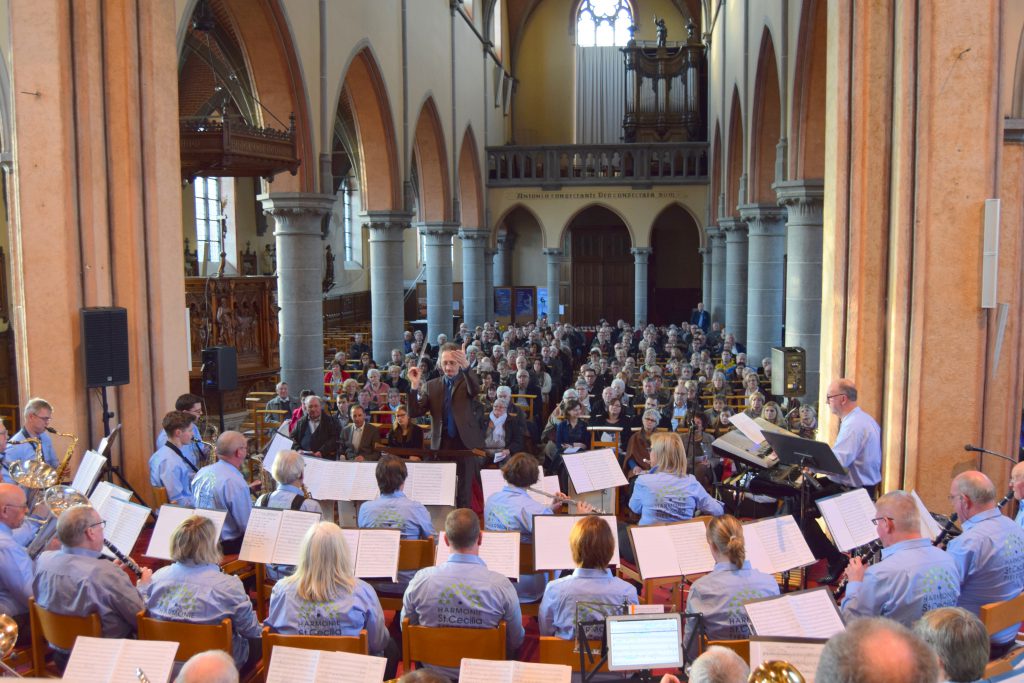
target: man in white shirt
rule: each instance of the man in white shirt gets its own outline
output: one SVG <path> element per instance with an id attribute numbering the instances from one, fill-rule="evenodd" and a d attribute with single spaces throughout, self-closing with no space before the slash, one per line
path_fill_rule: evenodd
<path id="1" fill-rule="evenodd" d="M 831 479 L 837 483 L 851 487 L 861 487 L 866 489 L 873 500 L 876 494 L 875 489 L 881 478 L 881 447 L 880 428 L 877 422 L 859 407 L 857 388 L 850 379 L 837 379 L 829 385 L 826 398 L 829 410 L 841 419 L 839 432 L 832 449 L 837 458 L 847 471 L 847 475 L 830 475 Z"/>

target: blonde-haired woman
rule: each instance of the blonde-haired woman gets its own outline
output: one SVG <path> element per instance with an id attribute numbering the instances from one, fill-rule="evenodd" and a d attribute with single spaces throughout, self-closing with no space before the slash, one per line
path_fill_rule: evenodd
<path id="1" fill-rule="evenodd" d="M 389 635 L 378 597 L 369 584 L 353 576 L 351 569 L 354 559 L 340 528 L 333 523 L 320 522 L 308 530 L 303 540 L 295 573 L 274 585 L 270 601 L 269 614 L 265 624 L 277 633 L 288 635 L 358 636 L 361 630 L 367 629 L 370 654 L 388 657 L 388 666 L 385 678 L 394 678 L 399 652 Z"/>
<path id="2" fill-rule="evenodd" d="M 630 510 L 640 515 L 639 525 L 647 525 L 659 522 L 671 522 L 691 519 L 698 511 L 718 516 L 724 513 L 723 505 L 708 494 L 694 476 L 688 474 L 684 445 L 679 435 L 673 431 L 652 434 L 650 455 L 651 469 L 649 473 L 640 475 L 636 478 L 633 492 L 629 502 Z"/>
<path id="3" fill-rule="evenodd" d="M 261 654 L 260 641 L 260 627 L 248 595 L 238 577 L 222 573 L 219 566 L 222 556 L 218 547 L 218 536 L 213 522 L 207 518 L 196 515 L 184 520 L 172 533 L 170 539 L 172 565 L 163 568 L 154 573 L 150 581 L 140 580 L 137 588 L 146 606 L 147 615 L 154 619 L 204 624 L 217 624 L 226 617 L 232 621 L 233 657 L 237 668 L 244 670 L 255 664 Z"/>
<path id="4" fill-rule="evenodd" d="M 750 627 L 743 605 L 753 600 L 779 595 L 779 588 L 774 578 L 770 575 L 752 568 L 746 557 L 742 524 L 733 515 L 724 515 L 711 520 L 708 525 L 706 537 L 716 564 L 713 570 L 693 583 L 686 604 L 687 613 L 702 613 L 708 640 L 734 640 L 750 638 Z M 696 632 L 690 628 L 692 621 L 687 619 L 687 634 L 683 637 L 690 653 L 696 653 L 697 642 L 691 635 Z"/>

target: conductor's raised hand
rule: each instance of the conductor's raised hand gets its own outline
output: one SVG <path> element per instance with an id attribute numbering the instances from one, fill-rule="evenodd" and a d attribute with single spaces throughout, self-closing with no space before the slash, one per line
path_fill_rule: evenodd
<path id="1" fill-rule="evenodd" d="M 411 389 L 416 390 L 418 389 L 421 381 L 420 369 L 417 365 L 412 367 L 407 370 L 407 377 L 410 383 Z"/>
<path id="2" fill-rule="evenodd" d="M 464 341 L 459 351 L 453 351 L 453 356 L 460 369 L 465 370 L 469 368 L 469 363 L 466 354 L 467 342 Z"/>

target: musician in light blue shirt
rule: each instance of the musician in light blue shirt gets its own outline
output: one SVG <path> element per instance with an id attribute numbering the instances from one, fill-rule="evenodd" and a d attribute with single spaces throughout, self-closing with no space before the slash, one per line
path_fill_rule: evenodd
<path id="1" fill-rule="evenodd" d="M 915 501 L 911 495 L 903 491 L 893 491 L 879 498 L 876 504 L 876 516 L 873 520 L 883 547 L 881 562 L 868 567 L 859 556 L 852 558 L 846 570 L 848 582 L 841 608 L 843 619 L 880 616 L 892 619 L 910 627 L 927 612 L 935 608 L 956 606 L 960 591 L 960 574 L 951 556 L 933 545 L 930 539 L 922 537 L 920 531 L 920 515 Z"/>
<path id="2" fill-rule="evenodd" d="M 601 621 L 601 628 L 595 628 L 588 638 L 600 638 L 604 616 L 624 614 L 626 605 L 638 603 L 637 591 L 634 586 L 612 575 L 608 568 L 614 552 L 615 538 L 606 521 L 596 516 L 580 517 L 570 532 L 569 543 L 576 568 L 572 575 L 556 579 L 547 585 L 540 605 L 538 617 L 540 635 L 571 640 L 575 638 L 577 621 Z"/>
<path id="3" fill-rule="evenodd" d="M 104 523 L 95 509 L 87 505 L 74 505 L 60 515 L 57 526 L 57 535 L 62 545 L 61 550 L 42 552 L 36 563 L 36 574 L 33 580 L 33 592 L 40 607 L 66 615 L 81 616 L 99 613 L 103 638 L 125 638 L 133 636 L 136 631 L 137 613 L 143 609 L 144 603 L 123 569 L 101 557 L 104 534 Z M 68 652 L 59 651 L 62 656 L 57 658 L 60 669 L 66 662 Z M 153 574 L 149 568 L 143 568 L 141 580 L 146 581 Z"/>
<path id="4" fill-rule="evenodd" d="M 238 577 L 221 572 L 219 564 L 223 558 L 217 546 L 217 537 L 214 522 L 204 517 L 196 515 L 183 521 L 172 533 L 170 538 L 171 558 L 175 563 L 160 569 L 147 579 L 140 579 L 136 587 L 145 604 L 148 617 L 165 621 L 177 621 L 200 624 L 218 624 L 227 617 L 231 620 L 233 655 L 236 667 L 243 670 L 254 664 L 261 654 L 260 638 L 261 628 L 247 593 Z"/>
<path id="5" fill-rule="evenodd" d="M 28 598 L 32 596 L 32 583 L 34 572 L 34 565 L 22 543 L 14 536 L 14 530 L 20 527 L 28 512 L 25 493 L 19 486 L 3 483 L 0 487 L 0 613 L 10 615 L 19 625 L 19 641 L 27 642 L 29 630 L 28 607 Z"/>
<path id="6" fill-rule="evenodd" d="M 857 405 L 858 395 L 856 387 L 850 379 L 838 379 L 829 386 L 826 399 L 830 410 L 841 419 L 838 435 L 832 449 L 840 463 L 846 468 L 848 475 L 829 475 L 830 479 L 842 485 L 867 488 L 874 499 L 874 487 L 881 481 L 881 445 L 880 428 L 876 421 Z"/>
<path id="7" fill-rule="evenodd" d="M 193 415 L 182 411 L 172 411 L 165 415 L 162 424 L 165 437 L 164 444 L 149 458 L 150 482 L 152 486 L 165 488 L 169 503 L 186 507 L 195 507 L 192 492 L 192 481 L 198 470 L 195 450 L 191 446 L 191 430 L 193 426 Z"/>
<path id="8" fill-rule="evenodd" d="M 1012 469 L 1009 483 L 1014 497 L 1018 502 L 1018 511 L 1014 521 L 1024 529 L 1024 462 L 1019 462 Z"/>
<path id="9" fill-rule="evenodd" d="M 201 432 L 198 425 L 198 421 L 203 415 L 203 406 L 201 397 L 189 392 L 178 397 L 175 402 L 175 410 L 189 414 L 193 419 L 190 432 L 187 436 L 187 442 L 183 440 L 182 443 L 187 445 L 192 454 L 193 461 L 198 462 L 204 460 L 209 451 L 209 446 L 203 444 Z M 166 443 L 168 436 L 165 430 L 161 429 L 156 436 L 156 448 L 160 449 Z"/>
<path id="10" fill-rule="evenodd" d="M 986 475 L 977 471 L 966 471 L 953 478 L 950 489 L 950 497 L 955 511 L 962 523 L 963 533 L 949 542 L 947 550 L 957 566 L 962 581 L 958 605 L 977 615 L 982 605 L 1017 597 L 1024 589 L 1024 530 L 996 508 L 994 485 Z M 1020 624 L 1014 624 L 992 636 L 992 657 L 999 657 L 1011 647 Z"/>
<path id="11" fill-rule="evenodd" d="M 750 624 L 743 604 L 758 599 L 779 595 L 779 588 L 773 576 L 752 568 L 746 557 L 742 524 L 733 515 L 724 515 L 710 520 L 706 534 L 707 541 L 716 564 L 713 570 L 693 583 L 686 604 L 687 614 L 702 614 L 707 638 L 713 640 L 736 640 L 750 638 Z M 694 619 L 687 619 L 684 643 L 690 655 L 695 657 L 698 646 Z"/>
<path id="12" fill-rule="evenodd" d="M 377 463 L 375 474 L 381 495 L 373 500 L 366 501 L 360 506 L 357 523 L 360 528 L 374 528 L 397 529 L 401 530 L 401 538 L 411 540 L 434 538 L 435 532 L 429 512 L 423 504 L 407 497 L 403 491 L 408 472 L 405 462 L 401 458 L 385 453 Z M 375 581 L 371 584 L 380 592 L 386 594 L 403 594 L 416 571 L 399 571 L 397 582 Z"/>
<path id="13" fill-rule="evenodd" d="M 193 481 L 193 494 L 196 508 L 222 510 L 228 512 L 221 534 L 222 551 L 228 555 L 237 554 L 240 550 L 252 505 L 250 488 L 240 470 L 247 455 L 247 444 L 244 435 L 235 431 L 226 431 L 217 439 L 216 448 L 218 461 L 199 470 Z"/>
<path id="14" fill-rule="evenodd" d="M 533 520 L 534 515 L 549 515 L 562 506 L 568 497 L 560 493 L 550 506 L 539 503 L 530 497 L 527 487 L 535 485 L 539 478 L 539 465 L 535 457 L 527 453 L 517 453 L 512 456 L 502 469 L 507 485 L 501 490 L 491 495 L 485 502 L 484 512 L 485 530 L 519 532 L 521 543 L 532 544 Z M 521 574 L 515 588 L 521 602 L 535 602 L 542 597 L 547 579 L 547 573 Z M 585 513 L 593 512 L 593 508 L 581 501 L 579 511 Z"/>
<path id="15" fill-rule="evenodd" d="M 634 488 L 629 504 L 630 509 L 641 516 L 639 525 L 647 525 L 659 522 L 681 521 L 693 518 L 697 512 L 719 516 L 725 512 L 721 503 L 710 496 L 693 476 L 687 474 L 687 464 L 684 446 L 679 435 L 674 432 L 659 432 L 651 436 L 651 471 L 636 477 Z"/>
<path id="16" fill-rule="evenodd" d="M 385 679 L 394 678 L 400 651 L 388 633 L 380 602 L 370 585 L 352 575 L 349 567 L 355 562 L 340 528 L 333 523 L 321 522 L 309 529 L 303 539 L 295 573 L 274 585 L 270 601 L 269 614 L 265 624 L 278 634 L 295 635 L 356 636 L 366 628 L 370 654 L 388 658 Z"/>
<path id="17" fill-rule="evenodd" d="M 320 502 L 304 496 L 304 458 L 295 450 L 284 450 L 279 452 L 273 462 L 271 474 L 278 486 L 272 493 L 265 493 L 256 500 L 255 507 L 278 509 L 287 509 L 324 515 Z M 294 565 L 268 564 L 266 568 L 268 579 L 278 580 L 294 572 Z"/>
<path id="18" fill-rule="evenodd" d="M 479 546 L 487 540 L 481 534 L 478 516 L 471 510 L 461 507 L 448 514 L 445 525 L 445 541 L 450 546 L 451 554 L 444 564 L 419 570 L 405 593 L 402 617 L 414 625 L 494 629 L 503 619 L 506 623 L 506 656 L 512 660 L 525 636 L 518 597 L 510 581 L 502 575 L 488 569 L 479 555 Z M 437 667 L 455 681 L 459 671 Z"/>
<path id="19" fill-rule="evenodd" d="M 59 468 L 60 460 L 56 454 L 48 429 L 52 418 L 52 406 L 45 400 L 41 398 L 32 398 L 26 403 L 23 413 L 23 426 L 16 434 L 9 439 L 4 458 L 7 466 L 16 461 L 26 461 L 35 458 L 36 451 L 34 443 L 20 443 L 30 438 L 38 439 L 44 461 L 55 470 Z"/>

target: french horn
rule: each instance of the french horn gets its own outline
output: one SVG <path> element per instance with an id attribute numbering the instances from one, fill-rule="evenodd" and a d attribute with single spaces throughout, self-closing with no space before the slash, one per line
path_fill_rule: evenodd
<path id="1" fill-rule="evenodd" d="M 776 660 L 764 662 L 752 671 L 748 679 L 748 683 L 805 683 L 805 678 L 793 665 L 788 662 Z"/>

